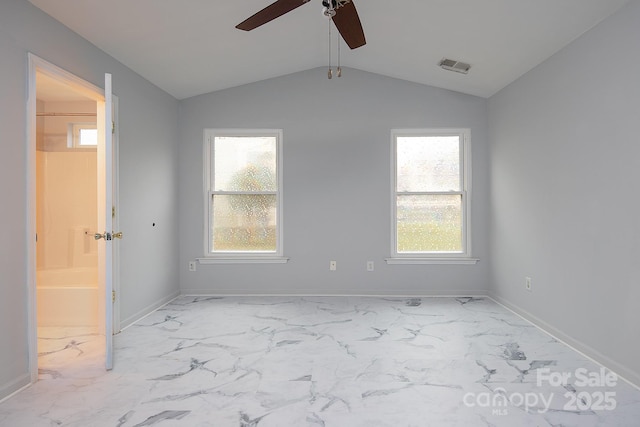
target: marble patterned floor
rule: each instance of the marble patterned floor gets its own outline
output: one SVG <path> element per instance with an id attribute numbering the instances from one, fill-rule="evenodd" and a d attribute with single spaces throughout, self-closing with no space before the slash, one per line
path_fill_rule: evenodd
<path id="1" fill-rule="evenodd" d="M 105 343 L 104 334 L 99 334 L 96 327 L 38 327 L 38 380 L 46 380 L 62 378 L 72 378 L 84 375 L 92 375 L 104 373 L 103 365 L 105 350 Z"/>
<path id="2" fill-rule="evenodd" d="M 41 372 L 39 382 L 0 404 L 0 426 L 218 426 L 251 427 L 288 426 L 581 426 L 640 426 L 640 391 L 487 298 L 257 297 L 180 297 L 115 336 L 114 370 L 104 373 L 99 350 L 89 350 L 91 336 L 68 338 L 73 344 L 58 342 L 45 357 L 70 353 L 87 360 L 72 369 L 50 367 Z"/>

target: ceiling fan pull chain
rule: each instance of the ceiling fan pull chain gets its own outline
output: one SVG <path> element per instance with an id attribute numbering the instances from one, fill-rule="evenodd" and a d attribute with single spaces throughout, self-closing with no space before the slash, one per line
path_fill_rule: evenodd
<path id="1" fill-rule="evenodd" d="M 332 79 L 333 75 L 331 64 L 331 19 L 330 17 L 328 20 L 328 79 Z"/>
<path id="2" fill-rule="evenodd" d="M 337 77 L 341 77 L 342 73 L 340 62 L 340 50 L 341 44 L 340 37 L 337 37 Z"/>

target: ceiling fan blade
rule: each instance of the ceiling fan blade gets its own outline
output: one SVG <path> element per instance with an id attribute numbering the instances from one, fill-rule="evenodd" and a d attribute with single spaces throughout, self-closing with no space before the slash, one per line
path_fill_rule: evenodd
<path id="1" fill-rule="evenodd" d="M 247 31 L 252 30 L 281 16 L 310 1 L 311 0 L 278 0 L 250 17 L 236 26 L 236 28 Z"/>
<path id="2" fill-rule="evenodd" d="M 363 29 L 353 1 L 348 2 L 336 10 L 336 15 L 332 18 L 336 27 L 347 44 L 351 49 L 355 49 L 366 44 L 366 41 Z"/>

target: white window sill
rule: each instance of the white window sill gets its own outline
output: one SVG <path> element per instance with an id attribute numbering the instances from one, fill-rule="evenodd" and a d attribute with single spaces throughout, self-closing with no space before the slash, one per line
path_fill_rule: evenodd
<path id="1" fill-rule="evenodd" d="M 386 258 L 385 260 L 387 264 L 448 264 L 469 265 L 476 264 L 479 260 L 478 258 L 456 257 L 429 258 L 423 257 L 397 257 L 393 258 Z"/>
<path id="2" fill-rule="evenodd" d="M 271 256 L 253 257 L 249 256 L 237 257 L 227 257 L 221 256 L 219 257 L 196 258 L 199 264 L 256 264 L 279 263 L 287 263 L 289 259 L 288 257 Z"/>

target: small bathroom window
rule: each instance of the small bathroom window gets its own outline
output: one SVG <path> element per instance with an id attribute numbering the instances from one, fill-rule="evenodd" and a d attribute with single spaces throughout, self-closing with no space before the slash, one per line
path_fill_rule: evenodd
<path id="1" fill-rule="evenodd" d="M 96 123 L 68 123 L 67 144 L 68 148 L 86 148 L 97 147 L 98 137 Z"/>

